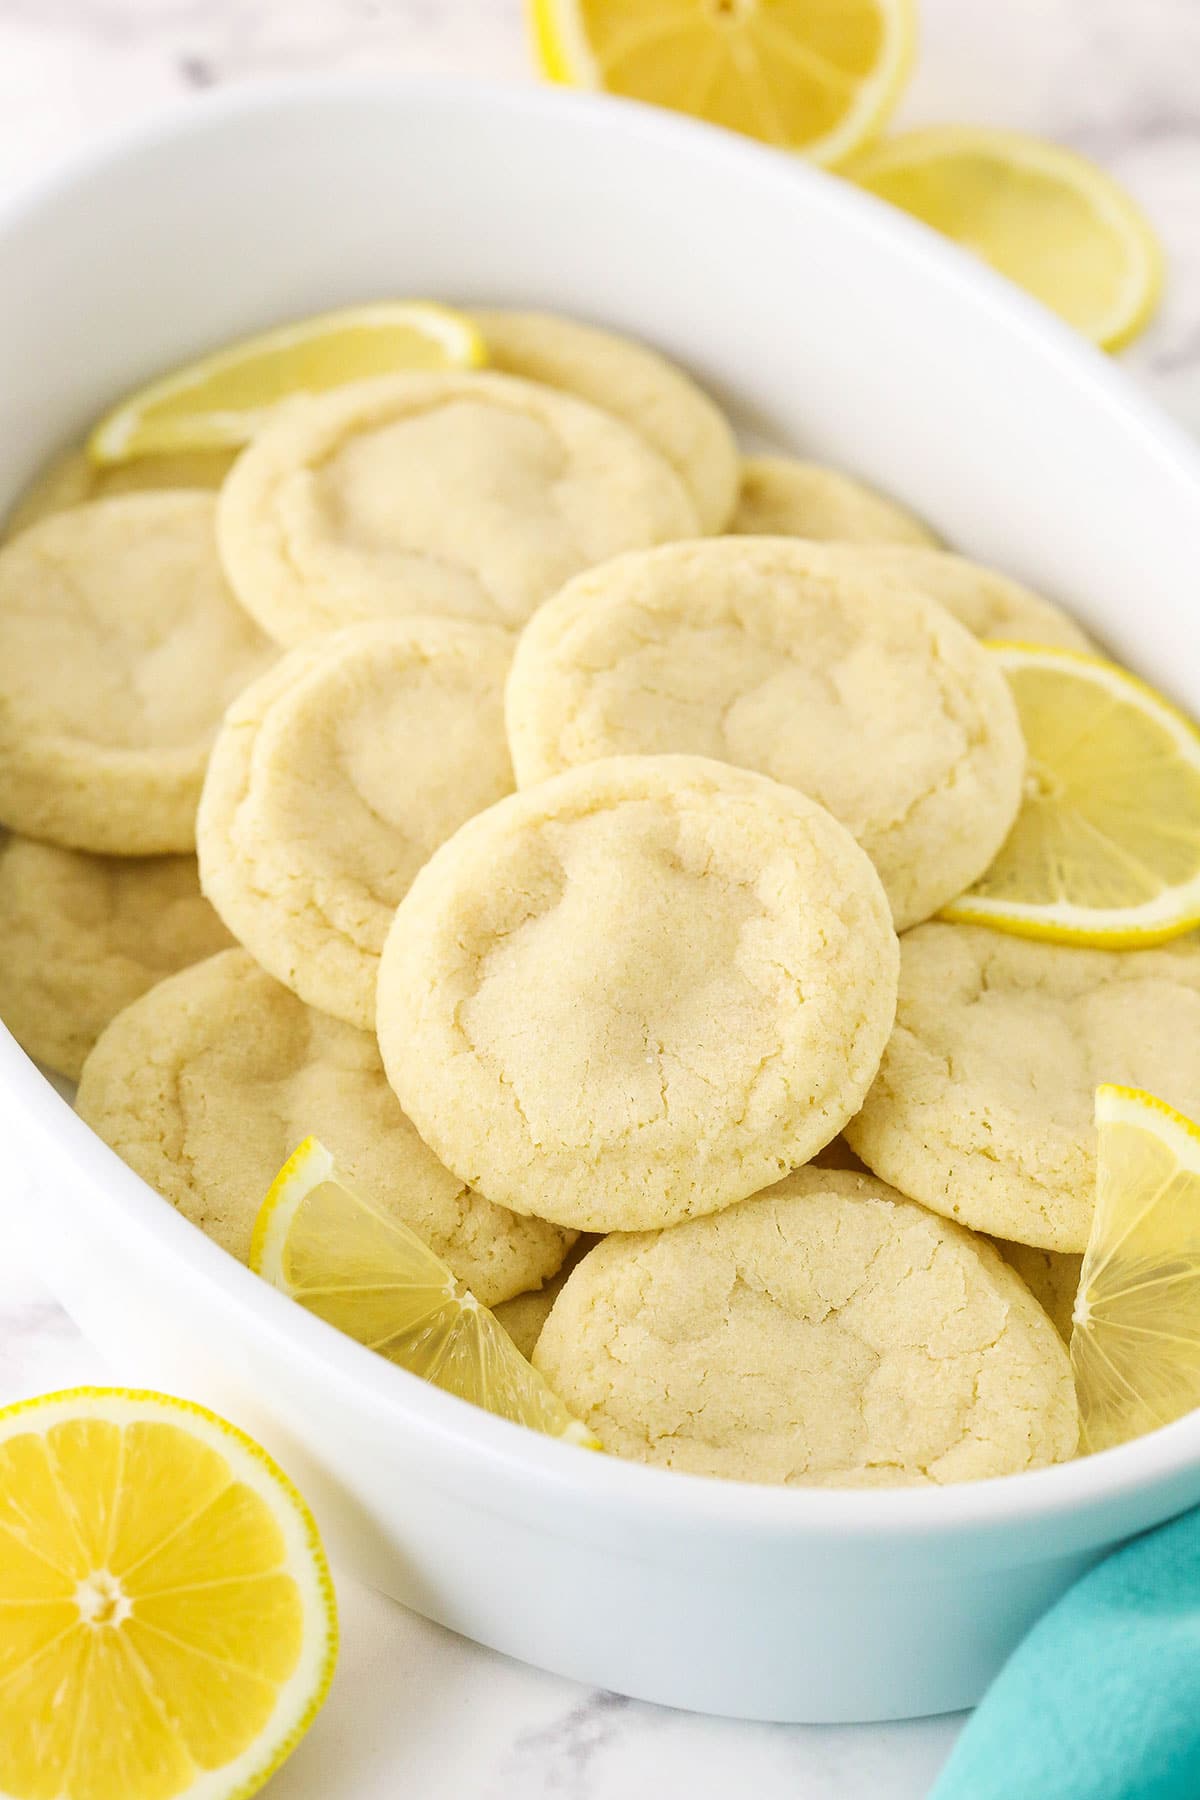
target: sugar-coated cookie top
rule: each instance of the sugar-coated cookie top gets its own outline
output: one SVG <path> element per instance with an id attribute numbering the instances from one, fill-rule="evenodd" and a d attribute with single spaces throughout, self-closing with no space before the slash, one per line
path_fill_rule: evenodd
<path id="1" fill-rule="evenodd" d="M 242 602 L 274 638 L 291 645 L 343 624 L 413 613 L 448 614 L 511 627 L 524 621 L 539 603 L 578 570 L 621 551 L 696 533 L 697 512 L 677 473 L 622 421 L 559 390 L 500 374 L 394 374 L 290 403 L 242 455 L 221 491 L 217 530 L 226 571 Z"/>
<path id="2" fill-rule="evenodd" d="M 897 1024 L 870 1095 L 846 1134 L 854 1149 L 878 1174 L 931 1207 L 996 1236 L 1070 1253 L 1084 1250 L 1095 1205 L 1094 1090 L 1102 1082 L 1126 1083 L 1157 1094 L 1190 1117 L 1200 1116 L 1200 940 L 1193 936 L 1153 950 L 1110 952 L 1040 943 L 977 927 L 930 923 L 903 938 Z"/>
<path id="3" fill-rule="evenodd" d="M 240 950 L 231 950 L 165 980 L 113 1020 L 85 1064 L 76 1104 L 81 1116 L 145 1180 L 225 1249 L 245 1261 L 256 1214 L 278 1170 L 305 1137 L 316 1134 L 333 1152 L 349 1184 L 378 1206 L 410 1225 L 488 1305 L 534 1286 L 557 1271 L 571 1238 L 553 1226 L 491 1205 L 440 1165 L 402 1112 L 386 1082 L 373 1037 L 303 1005 Z"/>
<path id="4" fill-rule="evenodd" d="M 609 1236 L 572 1271 L 537 1341 L 534 1363 L 610 1452 L 694 1474 L 794 1485 L 868 1485 L 940 1483 L 1002 1475 L 1065 1459 L 1077 1448 L 1078 1420 L 1069 1360 L 1060 1338 L 1027 1289 L 990 1246 L 866 1175 L 803 1168 L 770 1190 L 718 1214 L 659 1232 Z"/>
<path id="5" fill-rule="evenodd" d="M 717 1209 L 769 1183 L 831 1139 L 856 1109 L 872 1078 L 893 1017 L 897 947 L 881 885 L 866 856 L 822 807 L 763 777 L 696 757 L 629 758 L 591 764 L 503 801 L 462 828 L 423 868 L 397 911 L 380 969 L 376 1023 L 390 1080 L 421 1133 L 463 1180 L 505 1204 L 587 1230 L 642 1228 Z"/>
<path id="6" fill-rule="evenodd" d="M 742 466 L 731 427 L 714 402 L 676 365 L 641 343 L 560 315 L 511 310 L 485 310 L 472 314 L 487 343 L 489 364 L 496 370 L 564 389 L 621 418 L 663 455 L 682 479 L 695 504 L 702 530 L 716 532 L 727 528 L 738 494 Z"/>
<path id="7" fill-rule="evenodd" d="M 929 916 L 983 873 L 1010 830 L 1020 802 L 1025 753 L 1016 710 L 1000 665 L 955 620 L 918 590 L 871 575 L 854 549 L 788 539 L 727 537 L 631 554 L 577 577 L 538 613 L 521 637 L 508 686 L 507 713 L 515 771 L 521 786 L 608 754 L 685 752 L 709 756 L 763 772 L 821 802 L 855 834 L 879 870 L 900 931 Z"/>
<path id="8" fill-rule="evenodd" d="M 463 822 L 509 792 L 513 785 L 503 719 L 503 690 L 514 640 L 499 628 L 459 620 L 415 616 L 347 628 L 299 647 L 241 695 L 229 710 L 211 757 L 196 828 L 205 890 L 237 936 L 268 970 L 306 1001 L 367 1030 L 373 1026 L 378 957 L 396 906 L 427 857 Z"/>
<path id="9" fill-rule="evenodd" d="M 75 847 L 126 854 L 187 850 L 194 846 L 194 813 L 208 750 L 226 704 L 278 654 L 229 592 L 216 555 L 213 496 L 192 491 L 164 491 L 96 501 L 44 519 L 0 549 L 0 819 L 19 831 Z"/>
<path id="10" fill-rule="evenodd" d="M 29 1055 L 70 1079 L 77 1080 L 86 1056 L 110 1019 L 163 977 L 230 946 L 231 937 L 200 891 L 196 859 L 189 856 L 142 858 L 100 857 L 10 835 L 0 846 L 0 1017 Z"/>

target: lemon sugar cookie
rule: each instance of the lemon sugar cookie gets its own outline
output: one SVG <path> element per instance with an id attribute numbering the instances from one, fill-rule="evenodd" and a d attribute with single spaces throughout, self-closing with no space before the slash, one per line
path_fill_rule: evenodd
<path id="1" fill-rule="evenodd" d="M 100 853 L 143 855 L 191 850 L 195 841 L 195 812 L 211 742 L 226 704 L 278 654 L 233 599 L 215 556 L 213 497 L 191 491 L 166 491 L 97 501 L 45 519 L 0 549 L 0 821 L 29 836 Z"/>
<path id="2" fill-rule="evenodd" d="M 514 628 L 571 575 L 620 551 L 697 533 L 697 512 L 678 475 L 655 450 L 618 419 L 555 389 L 497 374 L 448 373 L 389 376 L 292 402 L 240 457 L 221 492 L 217 531 L 225 568 L 240 599 L 267 632 L 286 645 L 365 619 L 420 613 L 447 614 Z"/>
<path id="3" fill-rule="evenodd" d="M 645 345 L 572 319 L 543 313 L 511 310 L 484 310 L 472 314 L 487 343 L 489 365 L 499 371 L 565 390 L 624 420 L 672 465 L 693 497 L 702 530 L 717 533 L 728 526 L 737 499 L 740 477 L 740 458 L 731 427 L 714 402 L 681 369 Z"/>
<path id="4" fill-rule="evenodd" d="M 76 1104 L 80 1115 L 139 1175 L 226 1250 L 246 1261 L 256 1214 L 282 1164 L 307 1136 L 317 1136 L 332 1151 L 351 1186 L 417 1232 L 486 1305 L 533 1287 L 558 1271 L 571 1238 L 555 1226 L 493 1206 L 442 1167 L 405 1117 L 386 1082 L 373 1037 L 306 1007 L 240 950 L 231 950 L 167 979 L 119 1015 L 104 1033 L 84 1066 Z"/>
<path id="5" fill-rule="evenodd" d="M 936 1484 L 1008 1474 L 1066 1459 L 1077 1449 L 1078 1421 L 1070 1364 L 1062 1341 L 1027 1289 L 991 1246 L 868 1176 L 804 1168 L 766 1192 L 720 1213 L 659 1232 L 612 1235 L 590 1252 L 569 1277 L 539 1337 L 533 1361 L 567 1405 L 589 1424 L 609 1453 L 694 1474 L 789 1485 Z"/>
<path id="6" fill-rule="evenodd" d="M 373 1026 L 378 958 L 396 906 L 428 856 L 465 820 L 511 791 L 513 783 L 503 721 L 503 688 L 513 648 L 509 633 L 467 621 L 414 617 L 331 633 L 289 653 L 232 704 L 216 741 L 197 819 L 198 848 L 204 890 L 231 929 L 262 965 L 305 1001 L 367 1030 Z"/>
<path id="7" fill-rule="evenodd" d="M 868 544 L 893 542 L 929 546 L 938 544 L 938 537 L 902 506 L 842 472 L 817 464 L 780 456 L 757 456 L 744 460 L 738 504 L 730 528 L 735 533 L 759 536 L 780 535 Z"/>
<path id="8" fill-rule="evenodd" d="M 766 1185 L 828 1143 L 857 1108 L 876 1068 L 893 1016 L 897 948 L 883 891 L 870 863 L 844 829 L 814 802 L 760 776 L 700 758 L 630 756 L 579 768 L 501 802 L 460 829 L 418 874 L 395 916 L 380 967 L 376 1022 L 388 1077 L 422 1135 L 466 1182 L 497 1201 L 587 1231 L 646 1228 L 717 1209 Z"/>
<path id="9" fill-rule="evenodd" d="M 1095 644 L 1062 608 L 1002 573 L 949 552 L 916 545 L 856 545 L 856 553 L 872 573 L 920 591 L 943 606 L 976 637 L 1054 646 L 1094 654 Z"/>
<path id="10" fill-rule="evenodd" d="M 520 638 L 505 704 L 515 771 L 521 787 L 608 754 L 696 753 L 760 771 L 822 803 L 851 830 L 876 864 L 901 931 L 932 914 L 983 873 L 1007 836 L 1020 804 L 1025 755 L 1017 714 L 1003 671 L 962 626 L 922 593 L 874 579 L 851 549 L 787 539 L 726 537 L 631 554 L 578 576 L 540 610 Z"/>
<path id="11" fill-rule="evenodd" d="M 1200 1116 L 1200 940 L 1193 936 L 1157 949 L 1123 953 L 1051 945 L 970 926 L 931 922 L 903 938 L 896 1027 L 872 1090 L 844 1135 L 874 1172 L 922 1203 L 989 1234 L 1050 1250 L 1078 1253 L 1086 1247 L 1094 1206 L 1095 1172 L 1094 1090 L 1103 1081 L 1150 1090 L 1190 1117 Z"/>
<path id="12" fill-rule="evenodd" d="M 44 518 L 92 500 L 126 493 L 162 489 L 191 489 L 214 490 L 220 486 L 235 457 L 228 451 L 173 452 L 139 458 L 106 468 L 97 467 L 82 448 L 73 447 L 54 456 L 25 488 L 5 520 L 0 538 L 10 538 Z"/>
<path id="13" fill-rule="evenodd" d="M 0 1019 L 30 1056 L 68 1079 L 77 1080 L 86 1056 L 109 1020 L 161 978 L 230 946 L 230 936 L 201 893 L 194 857 L 102 858 L 10 835 L 0 846 Z"/>

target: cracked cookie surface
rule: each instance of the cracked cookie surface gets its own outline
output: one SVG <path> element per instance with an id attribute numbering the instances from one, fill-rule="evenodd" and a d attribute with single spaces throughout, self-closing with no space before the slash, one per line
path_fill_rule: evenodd
<path id="1" fill-rule="evenodd" d="M 231 946 L 230 935 L 200 891 L 196 861 L 193 857 L 105 858 L 13 836 L 0 845 L 0 1018 L 30 1056 L 71 1080 L 77 1080 L 86 1056 L 111 1018 L 165 976 Z"/>
<path id="2" fill-rule="evenodd" d="M 677 472 L 693 498 L 702 530 L 718 532 L 727 527 L 736 503 L 741 473 L 740 458 L 731 427 L 715 403 L 683 370 L 643 344 L 559 315 L 511 310 L 476 310 L 471 314 L 487 341 L 490 365 L 499 371 L 569 391 L 622 419 L 661 454 Z"/>
<path id="3" fill-rule="evenodd" d="M 570 1274 L 539 1337 L 532 1360 L 610 1453 L 694 1474 L 790 1485 L 936 1484 L 998 1476 L 1066 1459 L 1075 1452 L 1079 1423 L 1066 1347 L 1027 1289 L 991 1246 L 865 1175 L 803 1168 L 772 1188 L 719 1214 L 659 1232 L 608 1236 Z"/>
<path id="4" fill-rule="evenodd" d="M 588 765 L 503 801 L 461 828 L 418 874 L 396 914 L 380 967 L 376 1024 L 389 1079 L 426 1140 L 472 1186 L 507 1205 L 584 1230 L 639 1229 L 718 1209 L 761 1188 L 827 1144 L 857 1108 L 874 1074 L 893 1016 L 898 951 L 885 896 L 871 864 L 846 831 L 814 802 L 761 776 L 699 757 L 627 757 Z"/>
<path id="5" fill-rule="evenodd" d="M 619 419 L 559 390 L 502 374 L 400 374 L 358 383 L 290 403 L 241 456 L 221 490 L 217 532 L 226 572 L 242 603 L 277 641 L 294 645 L 321 632 L 372 618 L 431 612 L 515 628 L 570 576 L 623 550 L 696 534 L 697 511 L 678 475 L 656 451 Z"/>
<path id="6" fill-rule="evenodd" d="M 443 1167 L 403 1113 L 386 1081 L 373 1037 L 307 1007 L 239 950 L 232 949 L 162 982 L 112 1021 L 84 1066 L 77 1101 L 79 1115 L 146 1181 L 226 1250 L 245 1262 L 258 1209 L 282 1163 L 307 1135 L 316 1135 L 331 1149 L 350 1186 L 416 1231 L 488 1305 L 537 1285 L 557 1272 L 572 1239 L 552 1225 L 493 1206 Z"/>
<path id="7" fill-rule="evenodd" d="M 757 456 L 744 459 L 739 497 L 730 530 L 739 534 L 793 536 L 812 540 L 863 543 L 905 543 L 930 546 L 939 543 L 936 535 L 904 507 L 847 474 L 822 465 L 781 456 Z"/>
<path id="8" fill-rule="evenodd" d="M 496 628 L 450 619 L 417 617 L 348 628 L 290 652 L 231 706 L 214 746 L 196 826 L 204 889 L 240 942 L 277 978 L 308 1003 L 367 1030 L 374 1024 L 378 959 L 397 904 L 430 854 L 466 820 L 512 790 L 513 782 L 503 720 L 503 688 L 513 648 L 510 635 Z"/>
<path id="9" fill-rule="evenodd" d="M 279 654 L 235 601 L 222 575 L 216 552 L 213 496 L 189 491 L 163 491 L 95 501 L 45 519 L 0 548 L 0 820 L 19 832 L 74 848 L 126 856 L 189 851 L 195 845 L 195 812 L 211 743 L 226 704 Z"/>
<path id="10" fill-rule="evenodd" d="M 506 700 L 510 744 L 521 787 L 608 754 L 688 752 L 761 771 L 822 803 L 850 829 L 878 868 L 901 931 L 929 916 L 983 873 L 1004 840 L 1018 811 L 1026 755 L 1016 712 L 1002 669 L 960 624 L 918 590 L 874 579 L 853 550 L 786 539 L 731 538 L 685 543 L 627 556 L 577 577 L 539 611 L 519 640 Z"/>
<path id="11" fill-rule="evenodd" d="M 972 926 L 929 923 L 903 938 L 897 1023 L 872 1090 L 844 1136 L 874 1172 L 923 1203 L 980 1231 L 1046 1249 L 1077 1253 L 1085 1249 L 1095 1205 L 1094 1087 L 1116 1082 L 1147 1089 L 1192 1118 L 1200 1112 L 1200 938 L 1136 952 L 1110 952 L 1040 943 Z"/>

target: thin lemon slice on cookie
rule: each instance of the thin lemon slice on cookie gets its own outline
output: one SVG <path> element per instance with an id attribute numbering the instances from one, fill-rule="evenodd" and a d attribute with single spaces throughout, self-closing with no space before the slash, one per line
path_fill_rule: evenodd
<path id="1" fill-rule="evenodd" d="M 401 371 L 463 369 L 483 364 L 487 349 L 479 331 L 468 317 L 430 302 L 394 301 L 357 306 L 303 320 L 242 341 L 172 372 L 125 399 L 96 426 L 88 441 L 88 456 L 97 465 L 117 464 L 150 454 L 235 447 L 248 442 L 279 402 L 299 393 L 318 393 L 360 379 Z"/>
<path id="2" fill-rule="evenodd" d="M 261 1787 L 299 1741 L 325 1698 L 333 1673 L 338 1635 L 333 1590 L 314 1521 L 291 1483 L 265 1452 L 235 1428 L 194 1404 L 160 1395 L 115 1389 L 79 1389 L 21 1403 L 0 1412 L 0 1792 L 9 1800 L 243 1800 Z"/>
<path id="3" fill-rule="evenodd" d="M 410 1229 L 368 1204 L 341 1181 L 332 1154 L 314 1137 L 305 1140 L 279 1173 L 256 1219 L 250 1256 L 252 1269 L 306 1308 L 366 1346 L 447 1391 L 531 1429 L 593 1449 L 600 1447 L 586 1427 L 573 1416 L 518 1350 L 497 1320 Z"/>
<path id="4" fill-rule="evenodd" d="M 830 165 L 875 136 L 893 110 L 907 78 L 915 45 L 915 0 L 791 0 L 527 0 L 535 54 L 543 74 L 560 83 L 604 91 L 681 111 Z"/>
<path id="5" fill-rule="evenodd" d="M 1200 732 L 1181 712 L 1128 672 L 1095 656 L 1025 645 L 995 644 L 1014 692 L 1029 757 L 1025 797 L 1011 834 L 985 876 L 943 911 L 943 917 L 1048 940 L 1110 948 L 1136 948 L 1171 939 L 1200 925 Z"/>
<path id="6" fill-rule="evenodd" d="M 1107 1085 L 1097 1088 L 1098 1164 L 1096 1210 L 1074 1311 L 1071 1351 L 1080 1403 L 1083 1445 L 1089 1452 L 1108 1448 L 1173 1421 L 1200 1404 L 1200 1127 L 1154 1096 L 1130 1087 Z"/>
<path id="7" fill-rule="evenodd" d="M 1154 230 L 1130 196 L 1103 170 L 1064 147 L 1013 132 L 984 128 L 937 126 L 900 134 L 862 153 L 844 171 L 851 179 L 962 245 L 1030 292 L 1093 341 L 1111 350 L 1126 342 L 1145 325 L 1157 305 L 1163 282 L 1163 256 Z"/>

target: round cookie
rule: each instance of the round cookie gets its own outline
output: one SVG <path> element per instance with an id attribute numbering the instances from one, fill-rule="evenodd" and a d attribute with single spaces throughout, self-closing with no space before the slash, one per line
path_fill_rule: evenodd
<path id="1" fill-rule="evenodd" d="M 785 536 L 859 543 L 902 543 L 934 547 L 940 540 L 904 507 L 848 475 L 822 465 L 780 456 L 757 456 L 744 459 L 738 503 L 729 529 L 735 533 L 758 536 Z"/>
<path id="2" fill-rule="evenodd" d="M 144 859 L 102 858 L 11 835 L 0 847 L 0 1018 L 31 1057 L 70 1080 L 77 1080 L 87 1053 L 113 1017 L 163 977 L 230 946 L 230 936 L 200 892 L 196 862 L 191 856 Z"/>
<path id="3" fill-rule="evenodd" d="M 512 790 L 513 780 L 504 729 L 503 690 L 514 642 L 508 633 L 464 620 L 418 617 L 348 628 L 295 649 L 234 700 L 214 746 L 196 825 L 203 889 L 235 935 L 266 969 L 308 1003 L 364 1029 L 373 1028 L 379 955 L 396 907 L 421 865 L 460 824 Z"/>
<path id="4" fill-rule="evenodd" d="M 860 545 L 855 552 L 874 575 L 920 591 L 943 606 L 976 637 L 1056 646 L 1085 653 L 1097 651 L 1094 643 L 1063 609 L 999 572 L 949 552 L 910 545 Z"/>
<path id="5" fill-rule="evenodd" d="M 576 578 L 540 611 L 520 638 L 505 706 L 514 766 L 521 787 L 608 754 L 696 753 L 754 769 L 811 795 L 845 824 L 871 856 L 887 889 L 898 931 L 929 917 L 984 872 L 1005 840 L 1020 805 L 1026 753 L 1014 702 L 998 662 L 934 601 L 865 573 L 855 550 L 792 540 L 726 537 L 631 554 Z"/>
<path id="6" fill-rule="evenodd" d="M 423 1136 L 464 1180 L 499 1202 L 582 1230 L 641 1229 L 716 1210 L 757 1190 L 818 1151 L 859 1107 L 891 1027 L 898 956 L 885 896 L 869 861 L 835 820 L 807 798 L 757 775 L 695 757 L 630 758 L 591 764 L 503 801 L 461 828 L 419 873 L 396 914 L 380 967 L 376 1024 L 389 1080 Z"/>
<path id="7" fill-rule="evenodd" d="M 73 848 L 120 855 L 148 855 L 191 850 L 195 842 L 195 812 L 211 742 L 227 702 L 278 655 L 227 588 L 216 557 L 213 498 L 206 494 L 184 490 L 132 495 L 90 503 L 41 521 L 0 550 L 0 821 L 20 832 Z"/>
<path id="8" fill-rule="evenodd" d="M 879 1180 L 846 1172 L 800 1169 L 775 1187 L 726 1211 L 660 1232 L 610 1236 L 586 1256 L 569 1278 L 538 1340 L 533 1360 L 566 1404 L 591 1427 L 609 1453 L 694 1474 L 787 1485 L 939 1484 L 1008 1474 L 1066 1459 L 1077 1449 L 1078 1419 L 1069 1359 L 1055 1330 L 1023 1284 L 991 1246 L 897 1194 Z"/>
<path id="9" fill-rule="evenodd" d="M 245 1262 L 257 1211 L 282 1163 L 305 1137 L 314 1133 L 332 1150 L 350 1185 L 417 1232 L 485 1304 L 494 1304 L 551 1277 L 561 1264 L 571 1238 L 542 1220 L 517 1216 L 481 1198 L 443 1168 L 400 1109 L 384 1077 L 375 1042 L 369 1035 L 306 1007 L 240 950 L 232 949 L 167 979 L 120 1014 L 102 1035 L 84 1067 L 77 1098 L 78 1113 L 138 1174 L 225 1249 Z"/>
<path id="10" fill-rule="evenodd" d="M 624 420 L 671 464 L 692 496 L 703 532 L 720 532 L 728 526 L 737 500 L 742 465 L 731 426 L 714 402 L 683 371 L 660 354 L 633 340 L 558 315 L 512 310 L 484 310 L 472 314 L 487 343 L 490 365 L 499 371 L 565 390 Z"/>
<path id="11" fill-rule="evenodd" d="M 1108 952 L 1039 943 L 977 927 L 930 923 L 903 938 L 897 1022 L 874 1086 L 844 1136 L 872 1170 L 910 1196 L 983 1232 L 1047 1249 L 1077 1253 L 1086 1247 L 1094 1206 L 1095 1170 L 1094 1089 L 1105 1081 L 1145 1088 L 1193 1118 L 1200 1115 L 1200 938 L 1135 952 Z"/>
<path id="12" fill-rule="evenodd" d="M 18 498 L 5 521 L 0 539 L 11 537 L 44 518 L 90 500 L 124 493 L 160 489 L 218 489 L 233 463 L 234 453 L 224 450 L 165 453 L 104 467 L 94 464 L 82 448 L 74 447 L 60 452 L 42 467 Z"/>
<path id="13" fill-rule="evenodd" d="M 552 388 L 492 373 L 390 375 L 289 404 L 240 457 L 221 491 L 217 532 L 226 571 L 243 604 L 277 641 L 294 645 L 319 633 L 367 619 L 421 613 L 447 614 L 514 628 L 573 574 L 622 550 L 696 534 L 697 512 L 680 479 L 662 457 L 618 419 Z"/>

